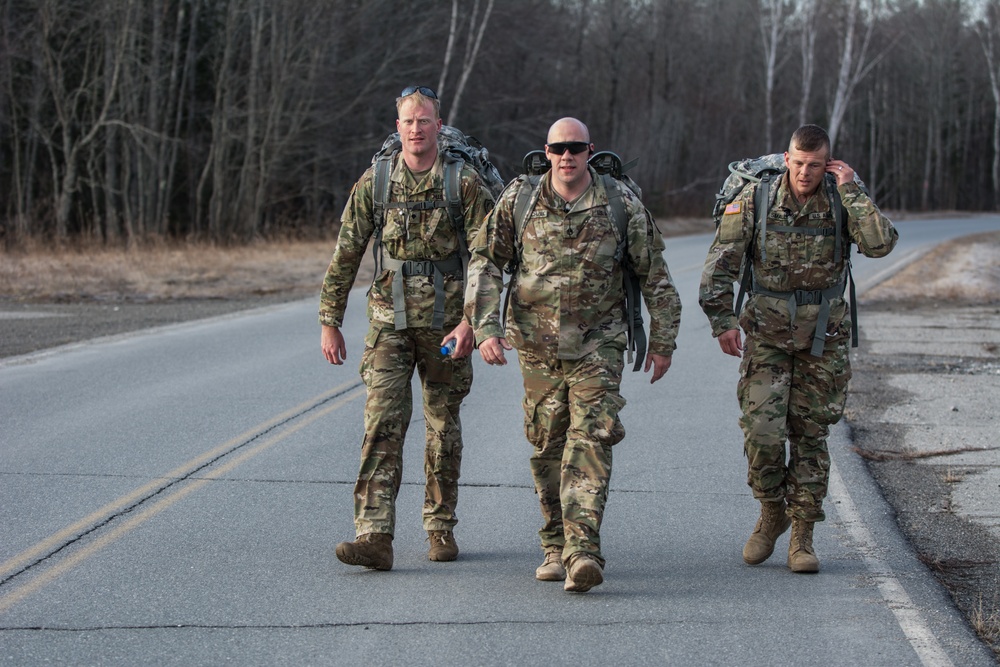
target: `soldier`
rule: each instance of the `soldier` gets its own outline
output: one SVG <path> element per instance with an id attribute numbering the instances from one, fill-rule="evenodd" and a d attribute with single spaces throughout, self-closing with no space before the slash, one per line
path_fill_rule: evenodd
<path id="1" fill-rule="evenodd" d="M 427 87 L 407 87 L 396 101 L 401 149 L 393 158 L 381 240 L 385 263 L 370 288 L 368 303 L 369 326 L 359 370 L 366 385 L 365 426 L 360 469 L 354 491 L 355 541 L 338 544 L 335 555 L 344 563 L 379 570 L 392 569 L 395 503 L 401 481 L 402 449 L 412 410 L 411 380 L 415 367 L 421 380 L 426 431 L 425 466 L 426 480 L 423 522 L 430 541 L 429 558 L 433 561 L 455 561 L 459 550 L 453 535 L 462 449 L 459 409 L 472 386 L 472 327 L 461 321 L 464 280 L 458 233 L 445 208 L 442 158 L 438 155 L 438 134 L 442 126 L 436 93 Z M 340 331 L 349 294 L 367 246 L 375 231 L 373 168 L 368 169 L 354 187 L 344 211 L 336 249 L 324 280 L 319 314 L 322 353 L 331 364 L 341 365 L 346 357 L 345 341 Z M 465 241 L 474 238 L 494 201 L 471 166 L 463 165 L 460 177 Z M 443 308 L 443 324 L 433 322 L 436 299 Z M 456 346 L 451 356 L 442 355 L 441 346 L 454 339 Z"/>
<path id="2" fill-rule="evenodd" d="M 899 234 L 857 183 L 850 165 L 831 158 L 830 139 L 823 128 L 807 124 L 794 132 L 784 159 L 787 169 L 755 226 L 755 186 L 747 187 L 725 210 L 708 254 L 701 280 L 699 302 L 724 353 L 742 358 L 737 389 L 748 469 L 748 483 L 761 506 L 760 517 L 742 552 L 747 564 L 762 564 L 773 552 L 776 539 L 792 525 L 787 565 L 794 572 L 817 572 L 820 566 L 812 544 L 814 523 L 825 518 L 821 502 L 826 497 L 830 463 L 827 441 L 829 427 L 842 417 L 850 377 L 849 342 L 852 324 L 844 296 L 851 242 L 867 257 L 884 257 L 894 248 Z M 752 270 L 751 296 L 737 319 L 733 306 L 733 284 L 746 254 Z M 847 221 L 842 221 L 833 200 L 839 198 Z M 746 332 L 745 346 L 741 341 L 738 325 Z"/>
<path id="3" fill-rule="evenodd" d="M 550 128 L 545 149 L 552 168 L 540 181 L 537 200 L 527 212 L 521 239 L 516 238 L 515 201 L 520 188 L 509 185 L 472 246 L 465 306 L 482 358 L 490 365 L 505 365 L 505 351 L 516 347 L 524 384 L 525 432 L 534 449 L 530 465 L 544 520 L 540 535 L 545 562 L 535 571 L 537 580 L 565 581 L 564 590 L 584 592 L 604 581 L 599 534 L 612 466 L 612 447 L 625 436 L 618 414 L 626 403 L 619 393 L 626 340 L 622 263 L 615 257 L 617 232 L 609 214 L 609 195 L 623 196 L 627 215 L 628 257 L 642 283 L 640 288 L 651 316 L 650 345 L 644 371 L 652 370 L 651 383 L 660 379 L 669 369 L 679 325 L 681 304 L 662 255 L 663 239 L 645 208 L 627 187 L 614 180 L 614 194 L 587 163 L 594 149 L 587 127 L 577 119 L 563 118 Z M 513 261 L 518 267 L 512 278 L 506 334 L 500 319 L 503 268 Z"/>

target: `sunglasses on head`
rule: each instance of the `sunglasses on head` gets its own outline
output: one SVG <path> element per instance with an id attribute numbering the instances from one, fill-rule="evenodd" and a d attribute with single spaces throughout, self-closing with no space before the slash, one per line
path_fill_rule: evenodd
<path id="1" fill-rule="evenodd" d="M 582 153 L 589 150 L 590 146 L 588 142 L 575 141 L 573 142 L 560 142 L 547 144 L 547 150 L 552 153 L 558 155 L 564 154 L 567 150 L 574 155 Z"/>
<path id="2" fill-rule="evenodd" d="M 424 96 L 433 99 L 438 99 L 436 93 L 430 88 L 423 86 L 410 86 L 403 89 L 401 93 L 400 97 L 406 97 L 418 92 Z"/>

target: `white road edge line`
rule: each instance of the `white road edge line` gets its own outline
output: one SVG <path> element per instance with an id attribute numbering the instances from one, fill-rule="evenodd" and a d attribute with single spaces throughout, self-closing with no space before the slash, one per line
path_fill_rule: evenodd
<path id="1" fill-rule="evenodd" d="M 914 604 L 889 566 L 879 557 L 873 537 L 859 514 L 834 462 L 831 460 L 829 480 L 829 495 L 836 504 L 836 511 L 853 541 L 857 544 L 866 566 L 873 576 L 882 595 L 924 667 L 954 667 L 953 663 L 940 645 L 918 608 Z"/>

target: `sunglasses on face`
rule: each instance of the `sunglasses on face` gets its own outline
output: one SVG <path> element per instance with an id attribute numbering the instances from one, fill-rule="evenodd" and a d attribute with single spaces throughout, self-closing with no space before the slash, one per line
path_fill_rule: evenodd
<path id="1" fill-rule="evenodd" d="M 406 97 L 418 92 L 424 96 L 433 99 L 438 99 L 436 93 L 430 88 L 423 86 L 410 86 L 403 89 L 401 93 L 400 97 Z"/>
<path id="2" fill-rule="evenodd" d="M 560 142 L 547 144 L 547 150 L 552 153 L 558 155 L 563 155 L 567 150 L 574 155 L 582 153 L 589 150 L 590 144 L 587 142 Z"/>

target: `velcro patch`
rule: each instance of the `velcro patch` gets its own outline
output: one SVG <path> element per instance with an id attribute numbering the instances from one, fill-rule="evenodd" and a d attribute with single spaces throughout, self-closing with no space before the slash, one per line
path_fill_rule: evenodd
<path id="1" fill-rule="evenodd" d="M 729 204 L 724 211 L 724 215 L 737 214 L 741 212 L 741 201 L 734 201 Z"/>

